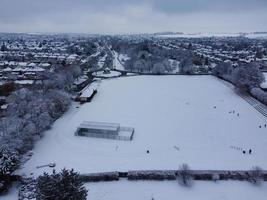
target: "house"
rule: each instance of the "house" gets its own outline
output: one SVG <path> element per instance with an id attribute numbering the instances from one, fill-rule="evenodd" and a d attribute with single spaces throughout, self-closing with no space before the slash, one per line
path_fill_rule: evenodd
<path id="1" fill-rule="evenodd" d="M 84 136 L 89 137 L 102 138 L 120 140 L 129 141 L 133 139 L 134 129 L 135 128 L 125 127 L 121 127 L 120 124 L 114 123 L 98 122 L 94 122 L 84 121 L 77 129 L 75 133 L 76 136 Z"/>

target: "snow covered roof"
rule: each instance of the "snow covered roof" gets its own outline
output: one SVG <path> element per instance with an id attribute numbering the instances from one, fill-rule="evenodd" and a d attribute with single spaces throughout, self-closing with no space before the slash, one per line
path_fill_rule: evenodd
<path id="1" fill-rule="evenodd" d="M 36 63 L 31 63 L 27 66 L 31 67 L 35 67 L 36 65 Z"/>
<path id="2" fill-rule="evenodd" d="M 18 66 L 26 67 L 27 66 L 27 62 L 20 62 L 19 61 Z"/>
<path id="3" fill-rule="evenodd" d="M 8 67 L 2 70 L 5 72 L 25 72 L 30 71 L 39 72 L 44 71 L 44 69 L 39 67 L 18 67 L 11 69 L 13 68 Z"/>
<path id="4" fill-rule="evenodd" d="M 40 66 L 43 67 L 50 67 L 52 65 L 49 63 L 41 63 Z"/>
<path id="5" fill-rule="evenodd" d="M 84 98 L 89 97 L 93 94 L 94 90 L 96 90 L 98 88 L 99 84 L 98 80 L 97 82 L 94 82 L 89 85 L 83 90 L 81 96 L 79 97 Z"/>
<path id="6" fill-rule="evenodd" d="M 84 75 L 80 77 L 76 80 L 75 80 L 73 84 L 76 85 L 78 85 L 84 82 L 88 79 L 88 76 Z"/>
<path id="7" fill-rule="evenodd" d="M 118 131 L 118 129 L 120 126 L 119 124 L 115 123 L 98 122 L 94 122 L 84 121 L 79 127 L 79 128 L 94 129 L 103 130 Z"/>
<path id="8" fill-rule="evenodd" d="M 16 84 L 25 85 L 30 85 L 34 83 L 34 81 L 32 80 L 16 80 L 15 82 Z"/>

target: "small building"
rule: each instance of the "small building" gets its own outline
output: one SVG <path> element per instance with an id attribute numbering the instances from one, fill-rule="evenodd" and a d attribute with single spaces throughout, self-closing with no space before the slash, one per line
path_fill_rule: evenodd
<path id="1" fill-rule="evenodd" d="M 82 90 L 78 98 L 76 99 L 82 103 L 88 102 L 92 102 L 91 101 L 96 94 L 97 94 L 97 90 L 99 83 L 100 82 L 94 82 L 90 84 Z"/>
<path id="2" fill-rule="evenodd" d="M 97 90 L 95 89 L 94 88 L 90 94 L 88 92 L 86 96 L 82 95 L 79 97 L 78 96 L 78 101 L 80 101 L 80 103 L 91 102 L 93 98 L 97 93 Z"/>
<path id="3" fill-rule="evenodd" d="M 75 133 L 76 136 L 84 136 L 89 137 L 102 138 L 120 140 L 129 141 L 133 139 L 134 129 L 135 128 L 125 127 L 121 127 L 120 124 L 114 123 L 96 122 L 92 122 L 84 121 L 77 129 Z"/>

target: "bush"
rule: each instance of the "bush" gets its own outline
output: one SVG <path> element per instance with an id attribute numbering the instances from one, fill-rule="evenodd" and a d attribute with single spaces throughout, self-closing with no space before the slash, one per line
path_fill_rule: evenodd
<path id="1" fill-rule="evenodd" d="M 107 181 L 115 181 L 119 180 L 119 173 L 117 172 L 108 172 L 106 173 L 95 173 L 82 175 L 80 176 L 80 180 L 84 181 L 85 182 L 90 182 Z"/>
<path id="2" fill-rule="evenodd" d="M 53 173 L 50 175 L 46 173 L 45 172 L 42 176 L 38 177 L 37 182 L 36 199 L 39 200 L 86 200 L 87 192 L 87 191 L 83 185 L 83 184 L 79 177 L 79 176 L 80 175 L 72 170 L 68 171 L 70 170 L 63 169 L 60 173 L 56 173 L 54 169 Z"/>
<path id="3" fill-rule="evenodd" d="M 150 171 L 129 171 L 128 174 L 128 179 L 131 180 L 175 180 L 176 178 L 175 171 L 166 170 L 164 171 L 156 170 L 152 171 L 154 170 Z"/>
<path id="4" fill-rule="evenodd" d="M 179 184 L 183 186 L 190 187 L 192 184 L 192 179 L 193 181 L 192 175 L 190 171 L 190 169 L 188 165 L 186 164 L 182 164 L 179 168 L 178 176 L 178 180 Z"/>

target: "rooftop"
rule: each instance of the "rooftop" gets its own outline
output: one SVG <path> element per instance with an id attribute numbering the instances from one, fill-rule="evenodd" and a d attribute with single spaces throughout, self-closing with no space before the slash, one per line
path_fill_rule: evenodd
<path id="1" fill-rule="evenodd" d="M 85 121 L 78 127 L 80 128 L 95 129 L 106 130 L 117 131 L 120 126 L 120 124 L 114 123 L 98 122 L 93 122 Z"/>

